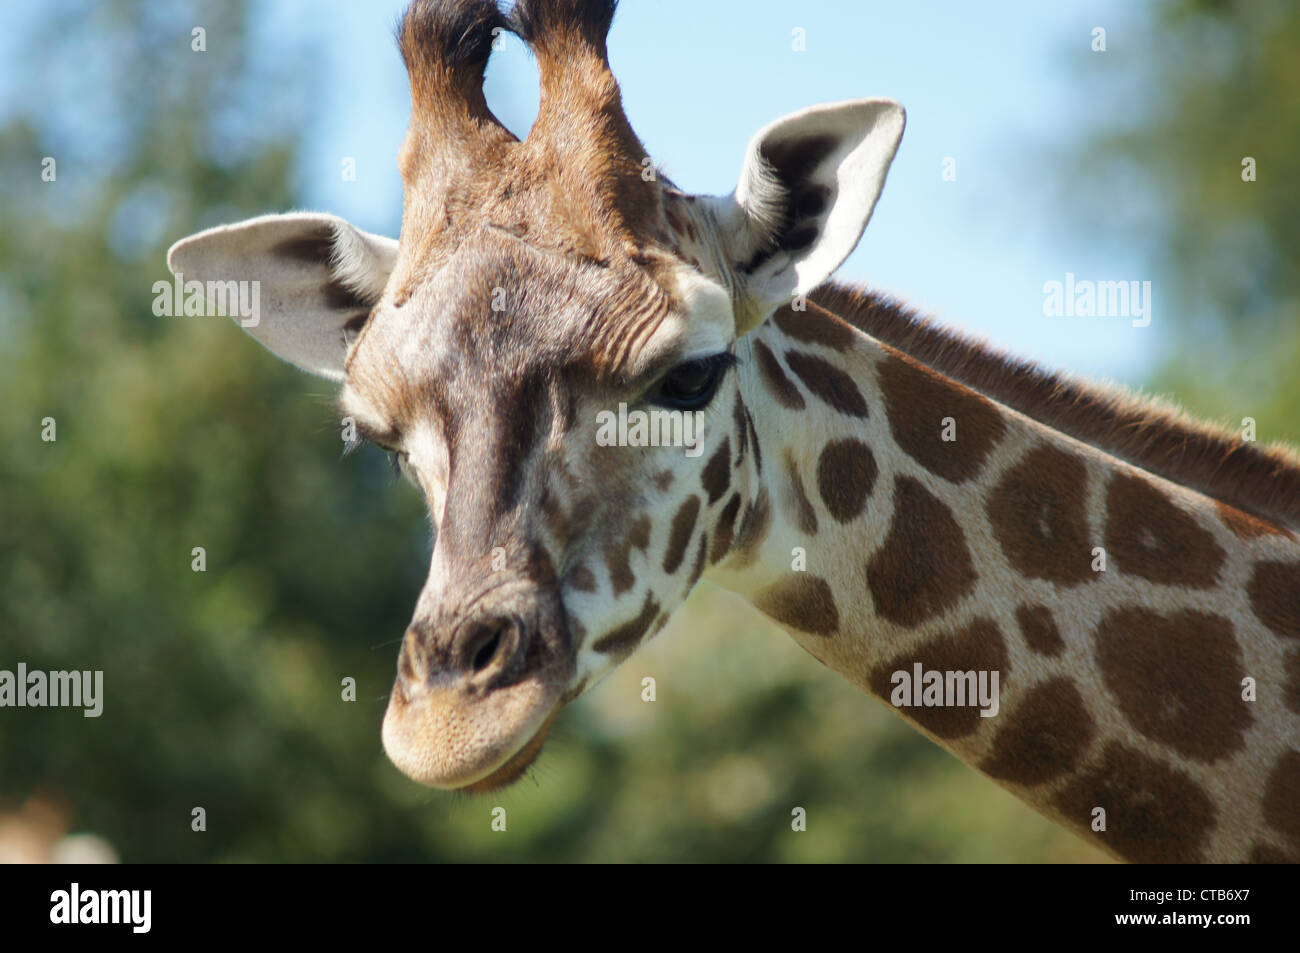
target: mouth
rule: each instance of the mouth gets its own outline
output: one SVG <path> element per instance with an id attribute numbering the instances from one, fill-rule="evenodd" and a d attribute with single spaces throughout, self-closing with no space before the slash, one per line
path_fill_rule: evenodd
<path id="1" fill-rule="evenodd" d="M 487 793 L 504 788 L 518 780 L 536 760 L 548 735 L 551 726 L 559 710 L 558 706 L 546 719 L 540 727 L 522 747 L 504 763 L 485 777 L 460 787 L 459 790 L 469 793 Z"/>
<path id="2" fill-rule="evenodd" d="M 413 781 L 433 788 L 478 793 L 493 792 L 516 782 L 537 759 L 558 713 L 571 698 L 572 659 L 552 651 L 552 658 L 524 659 L 526 669 L 507 684 L 492 685 L 491 678 L 501 673 L 490 667 L 482 678 L 478 672 L 442 673 L 430 679 L 423 669 L 408 672 L 399 658 L 399 670 L 383 720 L 381 736 L 384 750 L 395 767 Z"/>

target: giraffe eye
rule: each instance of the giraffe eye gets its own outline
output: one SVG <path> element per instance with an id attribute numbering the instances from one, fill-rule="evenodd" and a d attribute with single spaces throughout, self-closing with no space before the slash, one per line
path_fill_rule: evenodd
<path id="1" fill-rule="evenodd" d="M 693 410 L 704 406 L 712 399 L 726 371 L 737 363 L 735 356 L 729 353 L 722 353 L 681 363 L 675 367 L 665 376 L 652 402 L 676 409 Z"/>

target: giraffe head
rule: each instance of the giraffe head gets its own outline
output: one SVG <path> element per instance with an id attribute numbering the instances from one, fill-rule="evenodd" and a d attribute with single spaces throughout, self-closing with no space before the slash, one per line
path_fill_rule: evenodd
<path id="1" fill-rule="evenodd" d="M 429 573 L 404 638 L 382 735 L 390 757 L 407 775 L 433 786 L 487 790 L 515 780 L 535 757 L 556 712 L 619 663 L 682 602 L 708 563 L 724 558 L 740 530 L 760 462 L 751 419 L 733 372 L 738 340 L 779 307 L 825 280 L 852 250 L 868 220 L 903 131 L 903 111 L 891 101 L 865 100 L 811 108 L 765 127 L 750 143 L 735 193 L 721 198 L 687 196 L 658 174 L 624 115 L 605 46 L 615 0 L 521 0 L 507 19 L 490 0 L 415 0 L 402 21 L 398 37 L 411 82 L 413 116 L 398 158 L 405 192 L 400 242 L 368 234 L 333 216 L 302 213 L 262 217 L 196 234 L 172 247 L 168 265 L 188 279 L 259 281 L 266 312 L 241 322 L 264 346 L 305 370 L 341 382 L 341 410 L 362 436 L 396 454 L 404 474 L 427 499 L 436 533 Z M 481 89 L 486 62 L 501 28 L 520 34 L 537 56 L 541 83 L 540 115 L 525 141 L 518 141 L 490 112 Z"/>

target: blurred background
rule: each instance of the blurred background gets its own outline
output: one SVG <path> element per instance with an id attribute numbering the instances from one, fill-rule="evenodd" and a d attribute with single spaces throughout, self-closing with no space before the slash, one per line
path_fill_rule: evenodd
<path id="1" fill-rule="evenodd" d="M 403 778 L 382 755 L 379 730 L 400 637 L 426 572 L 430 539 L 421 502 L 373 449 L 343 459 L 329 386 L 277 361 L 224 318 L 157 318 L 150 307 L 170 242 L 212 224 L 295 207 L 338 212 L 369 231 L 398 234 L 401 191 L 394 161 L 410 108 L 393 32 L 402 1 L 6 2 L 0 29 L 0 669 L 103 669 L 106 699 L 97 720 L 76 709 L 0 709 L 0 860 L 245 861 L 1095 861 L 1099 853 L 1049 824 L 807 656 L 787 636 L 726 593 L 703 584 L 668 629 L 560 717 L 542 758 L 524 782 L 501 794 L 473 797 L 431 792 Z M 1285 0 L 932 4 L 755 0 L 625 0 L 609 42 L 629 115 L 656 160 L 688 191 L 730 192 L 749 136 L 775 116 L 817 101 L 886 94 L 906 104 L 910 124 L 871 226 L 841 275 L 888 290 L 956 325 L 1049 365 L 1176 395 L 1191 411 L 1233 424 L 1254 416 L 1261 440 L 1300 440 L 1300 5 Z M 1044 317 L 1042 286 L 1071 272 L 1081 279 L 1153 281 L 1153 320 Z M 536 112 L 536 71 L 513 37 L 488 69 L 488 101 L 521 136 Z M 791 833 L 791 808 L 807 809 L 807 832 Z M 657 679 L 657 702 L 640 701 L 645 676 Z M 507 832 L 490 829 L 495 806 L 507 808 Z M 341 700 L 342 679 L 356 679 L 357 701 Z M 40 439 L 44 417 L 56 419 L 57 441 Z M 206 832 L 191 831 L 193 808 L 205 808 Z M 190 569 L 196 546 L 206 549 L 206 573 Z"/>

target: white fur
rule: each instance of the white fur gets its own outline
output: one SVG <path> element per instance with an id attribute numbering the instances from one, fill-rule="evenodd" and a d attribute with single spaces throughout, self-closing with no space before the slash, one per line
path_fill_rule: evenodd
<path id="1" fill-rule="evenodd" d="M 361 231 L 337 216 L 320 213 L 299 212 L 264 216 L 209 229 L 178 241 L 168 251 L 168 265 L 173 274 L 183 273 L 185 280 L 259 281 L 261 313 L 255 322 L 241 322 L 247 331 L 276 355 L 315 375 L 341 381 L 347 349 L 343 326 L 357 311 L 328 307 L 323 294 L 324 285 L 335 279 L 368 299 L 381 296 L 397 255 L 397 241 Z M 282 243 L 317 232 L 323 225 L 333 229 L 334 241 L 330 257 L 317 263 L 304 262 L 273 253 Z"/>
<path id="2" fill-rule="evenodd" d="M 905 128 L 905 113 L 901 105 L 889 99 L 864 99 L 809 107 L 782 118 L 761 129 L 751 140 L 736 191 L 717 208 L 720 227 L 731 231 L 729 243 L 738 264 L 769 243 L 772 229 L 791 197 L 762 154 L 763 146 L 803 138 L 831 136 L 839 142 L 810 174 L 807 182 L 829 188 L 831 195 L 828 209 L 822 213 L 819 236 L 809 247 L 798 252 L 780 251 L 762 264 L 748 279 L 748 292 L 760 305 L 775 307 L 808 292 L 826 280 L 853 251 L 872 213 Z"/>

